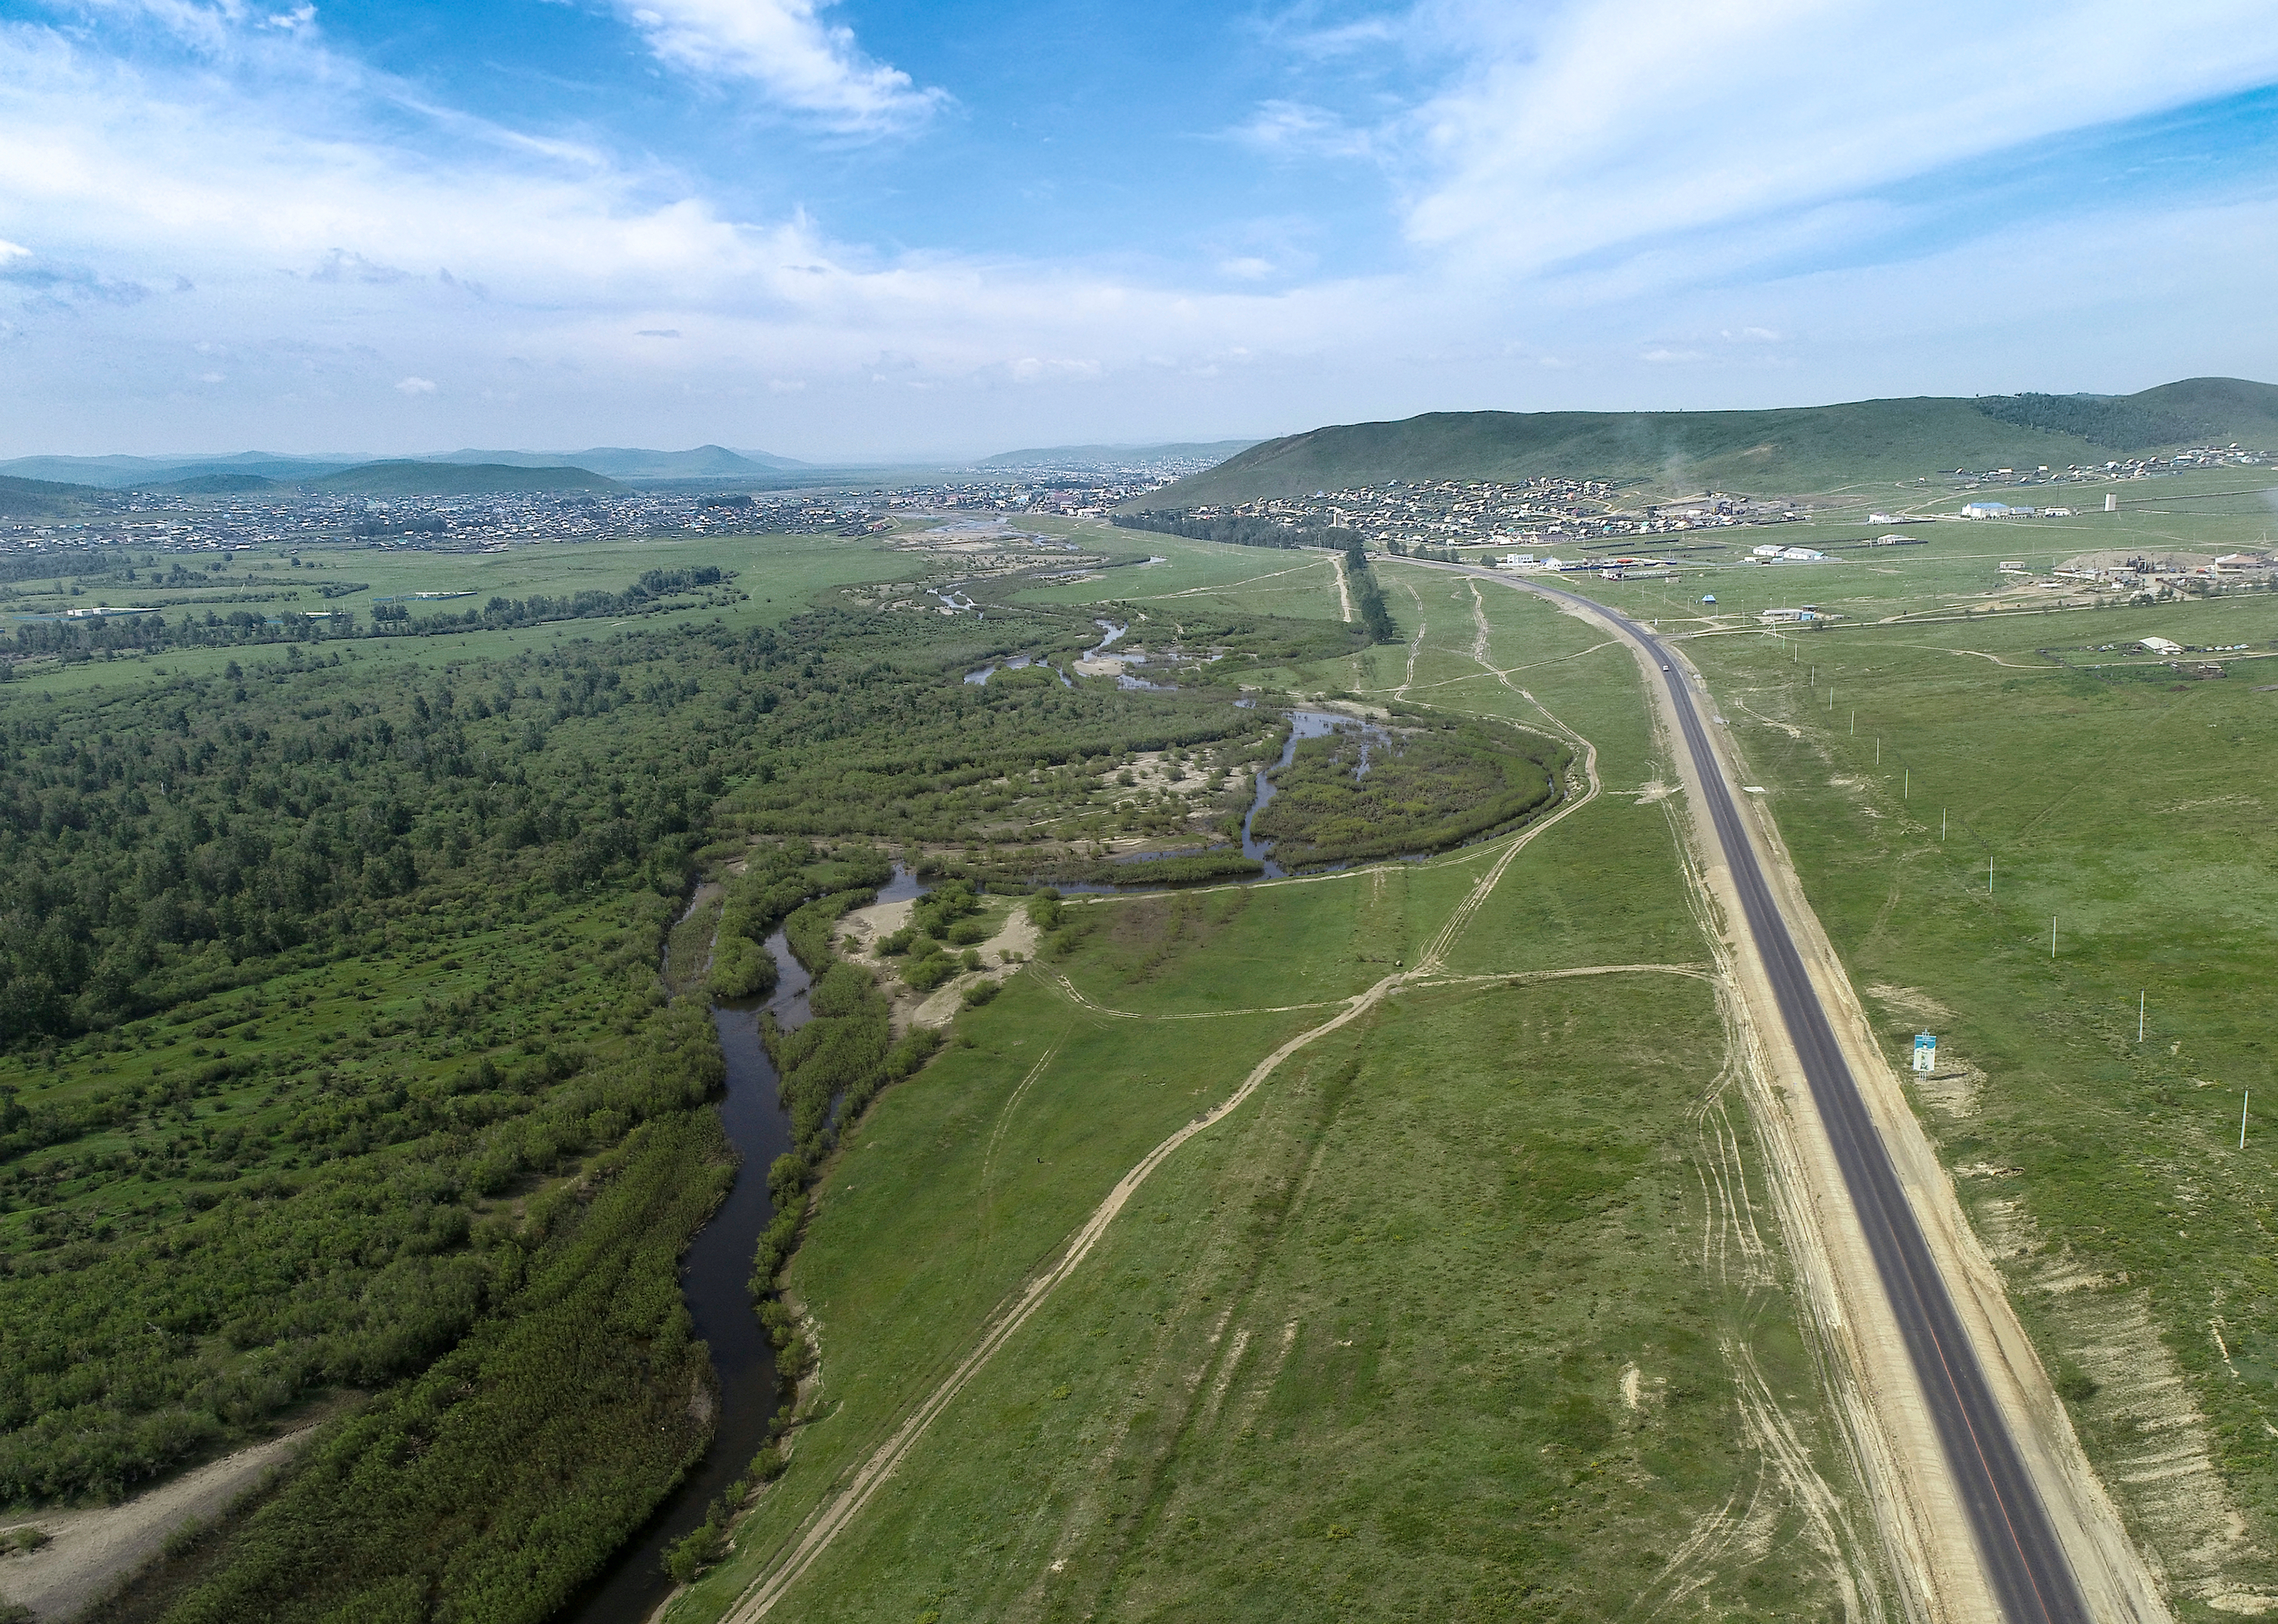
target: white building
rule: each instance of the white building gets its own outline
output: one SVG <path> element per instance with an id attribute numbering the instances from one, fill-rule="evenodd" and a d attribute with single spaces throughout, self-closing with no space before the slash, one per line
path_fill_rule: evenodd
<path id="1" fill-rule="evenodd" d="M 2156 637 L 2146 637 L 2139 640 L 2139 646 L 2148 652 L 2163 657 L 2170 657 L 2181 654 L 2184 651 L 2182 645 L 2166 638 Z"/>
<path id="2" fill-rule="evenodd" d="M 1781 561 L 1823 561 L 1827 556 L 1824 553 L 1812 549 L 1796 546 L 1778 548 L 1776 555 Z"/>

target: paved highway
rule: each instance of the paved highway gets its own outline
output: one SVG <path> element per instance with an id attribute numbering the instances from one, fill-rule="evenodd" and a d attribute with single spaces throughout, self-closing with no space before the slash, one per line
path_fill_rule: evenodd
<path id="1" fill-rule="evenodd" d="M 2089 1613 L 2037 1491 L 1987 1384 L 1978 1360 L 1762 871 L 1682 671 L 1651 631 L 1602 605 L 1536 584 L 1533 590 L 1604 615 L 1653 657 L 1672 703 L 1706 802 L 1705 812 L 1741 902 L 1747 930 L 1756 946 L 1919 1377 L 1997 1599 L 2011 1624 L 2088 1624 Z"/>

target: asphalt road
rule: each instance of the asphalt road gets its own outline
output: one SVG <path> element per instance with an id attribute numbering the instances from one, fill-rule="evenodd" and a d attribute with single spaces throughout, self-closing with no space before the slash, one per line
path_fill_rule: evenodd
<path id="1" fill-rule="evenodd" d="M 2011 1624 L 2087 1624 L 2090 1616 L 2041 1499 L 1986 1382 L 1983 1369 L 1755 855 L 1717 755 L 1678 666 L 1648 629 L 1592 601 L 1537 585 L 1533 590 L 1588 607 L 1611 620 L 1658 663 L 1704 794 L 1708 817 L 1742 903 L 1746 927 L 1755 943 L 1917 1373 L 1999 1603 Z"/>

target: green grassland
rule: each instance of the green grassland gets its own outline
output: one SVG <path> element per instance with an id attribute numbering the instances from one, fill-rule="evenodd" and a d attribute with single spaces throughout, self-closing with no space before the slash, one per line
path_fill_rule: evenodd
<path id="1" fill-rule="evenodd" d="M 1592 575 L 1566 576 L 1558 581 L 1666 629 L 1751 626 L 1764 609 L 1816 606 L 1854 623 L 1899 617 L 2046 615 L 2053 605 L 2098 601 L 2109 608 L 2126 594 L 2091 592 L 2083 588 L 2017 592 L 1998 567 L 2013 560 L 2042 576 L 2071 559 L 2094 554 L 2211 558 L 2232 552 L 2268 552 L 2278 534 L 2278 515 L 2252 488 L 2274 482 L 2251 469 L 2183 475 L 2111 487 L 2133 505 L 2110 515 L 2100 511 L 2101 486 L 2091 490 L 2074 518 L 1923 523 L 1897 530 L 1922 540 L 1922 545 L 1839 552 L 1825 561 L 1768 564 L 1677 560 L 1671 579 L 1605 582 Z M 1762 540 L 1815 548 L 1828 543 L 1827 521 L 1734 531 L 1739 548 Z M 1843 539 L 1893 529 L 1844 524 Z M 2245 492 L 2236 497 L 2204 499 L 2209 492 Z M 1699 599 L 1713 592 L 1718 602 L 1706 606 Z M 1963 498 L 1939 503 L 1949 513 Z"/>
<path id="2" fill-rule="evenodd" d="M 1712 1613 L 1823 1617 L 1840 1566 L 1745 1437 L 1740 1391 L 1773 1393 L 1820 1475 L 1845 1481 L 1776 1249 L 1747 1271 L 1703 1267 L 1704 1242 L 1734 1216 L 1702 1204 L 1703 1122 L 1720 1124 L 1744 1170 L 1756 1155 L 1742 1116 L 1725 1106 L 1714 1001 L 1698 980 L 1646 971 L 1579 980 L 1416 990 L 1296 1056 L 1248 1106 L 1167 1162 L 1059 1293 L 975 1380 L 785 1604 L 801 1618 L 1605 1618 L 1698 1579 Z M 788 1289 L 814 1318 L 816 1361 L 784 1475 L 739 1525 L 734 1553 L 672 1609 L 677 1621 L 718 1616 L 962 1353 L 985 1322 L 1150 1145 L 1216 1101 L 1273 1047 L 1418 955 L 1503 849 L 1493 842 L 1421 864 L 1166 897 L 1069 900 L 1038 964 L 959 1023 L 959 1039 L 927 1071 L 883 1096 L 826 1169 Z M 1467 974 L 1704 960 L 1663 805 L 1604 795 L 1527 848 L 1450 952 L 1449 970 Z M 1600 766 L 1632 791 L 1655 772 L 1634 663 L 1535 599 L 1490 590 L 1483 667 L 1469 589 L 1417 568 L 1386 566 L 1389 598 L 1456 588 L 1417 663 L 1434 704 L 1554 730 L 1559 723 L 1491 674 L 1513 667 L 1560 721 L 1606 725 Z M 1741 1486 L 1762 1483 L 1756 1541 L 1695 1571 L 1670 1559 Z M 1394 645 L 1298 670 L 1322 688 L 1404 677 L 1408 651 Z"/>
<path id="3" fill-rule="evenodd" d="M 2278 1420 L 2278 1335 L 2268 1241 L 2278 1078 L 2259 998 L 2278 947 L 2268 758 L 2278 732 L 2278 698 L 2255 680 L 2272 662 L 2236 660 L 2225 680 L 2191 681 L 2117 651 L 2144 634 L 2267 650 L 2278 634 L 2278 602 L 2258 594 L 2201 603 L 1851 630 L 1786 643 L 1760 637 L 1701 637 L 1690 644 L 1795 854 L 1813 904 L 1873 1010 L 1895 1065 L 1923 1026 L 1937 1030 L 1947 1074 L 1918 1090 L 1917 1105 L 2068 1399 L 2090 1452 L 2137 1533 L 2167 1564 L 2183 1617 L 2215 1618 L 2209 1597 L 2269 1583 L 2278 1475 L 2267 1439 Z M 2179 525 L 2180 541 L 2203 550 L 2227 543 L 2236 521 Z M 2205 1424 L 2173 1409 L 2159 1388 L 2172 1370 Z M 2233 1506 L 2245 1520 L 2237 1536 L 2214 1535 Z M 2243 1094 L 2251 1089 L 2246 1147 L 2237 1148 Z"/>
<path id="4" fill-rule="evenodd" d="M 1396 422 L 1329 426 L 1264 443 L 1128 505 L 1160 508 L 1288 497 L 1400 479 L 1521 481 L 1541 477 L 1617 480 L 1673 494 L 1708 489 L 1754 492 L 1833 493 L 1921 480 L 1956 468 L 2094 466 L 2122 454 L 2186 444 L 2267 446 L 2278 438 L 2278 386 L 2232 379 L 2190 379 L 2120 399 L 2101 423 L 2068 411 L 2016 412 L 2017 397 L 1985 403 L 1929 397 L 1763 410 L 1663 413 L 1433 413 Z"/>
<path id="5" fill-rule="evenodd" d="M 574 1583 L 702 1445 L 683 1402 L 707 1369 L 680 1315 L 672 1262 L 725 1174 L 706 1101 L 720 1064 L 692 983 L 715 916 L 747 937 L 781 918 L 801 958 L 826 967 L 828 921 L 884 873 L 883 856 L 998 875 L 1222 816 L 1280 725 L 1232 682 L 1494 720 L 1560 741 L 1570 803 L 1593 756 L 1602 792 L 1531 837 L 1445 953 L 1447 984 L 1409 988 L 1296 1054 L 1243 1107 L 1171 1156 L 1043 1309 L 980 1373 L 786 1603 L 800 1618 L 1608 1618 L 1673 1601 L 1708 1617 L 1838 1617 L 1866 1530 L 1805 1513 L 1856 1502 L 1767 1216 L 1635 660 L 1596 629 L 1530 594 L 1387 558 L 1374 565 L 1398 640 L 1355 647 L 1328 556 L 1147 538 L 1169 560 L 1047 590 L 992 589 L 986 617 L 867 612 L 837 589 L 956 567 L 868 541 L 767 537 L 535 547 L 475 556 L 340 546 L 245 561 L 258 576 L 365 582 L 363 595 L 613 592 L 652 568 L 733 569 L 708 600 L 637 618 L 234 650 L 90 663 L 0 689 L 6 894 L 0 900 L 0 1457 L 19 1502 L 117 1492 L 344 1392 L 362 1396 L 263 1513 L 225 1529 L 178 1590 L 178 1618 L 424 1615 L 424 1602 L 537 1624 L 560 1591 L 512 1582 L 517 1562 Z M 1747 629 L 1695 640 L 1836 936 L 1897 1044 L 1926 995 L 1957 1011 L 1942 1030 L 1990 1079 L 1937 1130 L 1984 1222 L 2032 1222 L 2043 1252 L 2005 1258 L 2100 1463 L 2129 1459 L 2149 1424 L 2028 1259 L 2077 1256 L 2114 1302 L 2144 1300 L 2210 1416 L 2223 1481 L 2263 1518 L 2262 1397 L 2278 1368 L 2254 1244 L 2271 1201 L 2221 1141 L 2265 1038 L 2231 994 L 2267 965 L 2269 858 L 2253 767 L 2274 714 L 2250 678 L 2178 685 L 2163 667 L 2093 672 L 2098 645 L 2146 635 L 2268 643 L 2274 599 L 1951 619 L 2020 527 L 1947 524 L 1892 569 L 1858 568 L 1841 629 L 1783 640 Z M 932 1056 L 893 1050 L 877 993 L 829 967 L 816 1009 L 870 1048 L 784 1044 L 806 1160 L 770 1178 L 809 1206 L 765 1244 L 807 1327 L 762 1313 L 806 1378 L 787 1465 L 672 1617 L 717 1617 L 1134 1164 L 1286 1042 L 1422 954 L 1508 845 L 1319 878 L 1062 903 L 1037 956 Z M 1175 693 L 1028 671 L 961 679 L 1013 652 L 1073 651 L 1129 612 L 1227 649 Z M 484 1488 L 542 1460 L 575 1515 Z M 2110 1010 L 2143 984 L 2160 1042 L 2124 1044 Z M 692 884 L 726 880 L 725 906 L 669 928 Z M 1860 698 L 1859 736 L 1829 729 L 1822 682 Z M 1767 1423 L 1793 1430 L 1800 1481 L 1761 1450 Z M 1654 583 L 1589 580 L 1644 614 Z M 1920 809 L 1933 792 L 1957 814 L 1943 845 Z"/>
<path id="6" fill-rule="evenodd" d="M 157 606 L 166 614 L 250 609 L 265 614 L 326 608 L 345 609 L 367 630 L 374 602 L 425 592 L 467 595 L 408 605 L 414 627 L 432 616 L 459 614 L 495 597 L 570 599 L 581 591 L 622 592 L 646 571 L 719 569 L 733 576 L 724 589 L 692 592 L 633 623 L 652 627 L 704 622 L 734 629 L 778 626 L 830 588 L 906 576 L 911 560 L 869 540 L 753 534 L 541 544 L 469 554 L 340 542 L 237 553 L 213 585 L 177 585 L 148 579 L 129 583 L 116 570 L 99 576 L 34 578 L 14 583 L 0 614 L 50 614 L 80 606 Z M 378 659 L 430 671 L 467 660 L 509 658 L 533 648 L 605 638 L 619 624 L 590 618 L 504 629 L 472 629 L 413 637 L 322 639 L 313 646 L 360 661 Z M 19 672 L 22 690 L 66 692 L 134 682 L 142 675 L 217 675 L 229 662 L 250 657 L 241 647 L 178 647 Z M 362 583 L 365 590 L 325 598 L 322 589 Z M 159 555 L 161 570 L 176 560 Z"/>
<path id="7" fill-rule="evenodd" d="M 1615 986 L 1414 996 L 1355 1035 L 1308 1054 L 1263 1102 L 1164 1169 L 1080 1274 L 956 1404 L 871 1509 L 794 1595 L 801 1618 L 1609 1618 L 1667 1584 L 1670 1559 L 1699 1521 L 1761 1471 L 1742 1435 L 1718 1338 L 1744 1339 L 1778 1391 L 1808 1393 L 1815 1378 L 1779 1289 L 1703 1270 L 1692 1117 L 1701 1093 L 1678 1046 L 1716 1038 L 1706 993 L 1661 998 L 1661 1031 L 1639 1047 L 1608 1043 L 1627 1001 L 1658 989 Z M 1232 1032 L 1201 1054 L 1176 1037 L 1136 1067 L 1033 987 L 972 1018 L 963 1072 L 939 1067 L 850 1155 L 794 1277 L 822 1324 L 825 1417 L 800 1431 L 792 1467 L 740 1539 L 746 1551 L 783 1536 L 812 1488 L 856 1457 L 841 1441 L 912 1399 L 946 1363 L 943 1337 L 1017 1280 L 1003 1253 L 1037 1261 L 1077 1213 L 1064 1199 L 1142 1147 L 1145 1134 L 1110 1137 L 1098 1106 L 1104 1088 L 1127 1098 L 1118 1126 L 1156 1101 L 1151 1132 L 1210 1097 Z M 1785 1512 L 1765 1521 L 1777 1559 L 1731 1564 L 1708 1587 L 1719 1604 L 1758 1618 L 1822 1616 L 1831 1589 L 1826 1562 Z M 924 1295 L 915 1271 L 879 1268 L 907 1231 L 894 1211 L 923 1157 L 923 1186 L 970 1191 L 950 1232 L 929 1231 Z M 710 1616 L 750 1569 L 736 1561 L 675 1610 L 674 1618 Z M 1014 1106 L 1009 1086 L 1056 1027 L 1067 1029 L 1051 1065 Z M 935 1334 L 873 1356 L 866 1330 L 917 1324 Z M 949 1093 L 990 1057 L 1003 1082 Z"/>
<path id="8" fill-rule="evenodd" d="M 1322 552 L 1237 547 L 1158 533 L 1121 530 L 1094 522 L 1066 532 L 1085 545 L 1121 554 L 1137 547 L 1167 560 L 1164 564 L 1125 566 L 1092 581 L 1031 589 L 1020 594 L 1021 602 L 1083 604 L 1112 599 L 1150 617 L 1173 616 L 1189 606 L 1197 613 L 1258 613 L 1296 618 L 1336 618 L 1339 614 L 1334 559 Z"/>

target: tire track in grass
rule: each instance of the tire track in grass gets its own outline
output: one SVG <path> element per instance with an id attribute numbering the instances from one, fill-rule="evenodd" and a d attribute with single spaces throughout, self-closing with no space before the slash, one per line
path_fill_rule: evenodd
<path id="1" fill-rule="evenodd" d="M 1056 1262 L 997 1312 L 965 1357 L 805 1526 L 780 1562 L 757 1578 L 727 1616 L 730 1624 L 749 1624 L 768 1615 L 862 1510 L 941 1414 L 1085 1260 L 1147 1178 L 1185 1143 L 1239 1109 L 1292 1056 L 1363 1016 L 1427 969 L 1421 964 L 1416 972 L 1395 972 L 1348 1001 L 1340 1014 L 1289 1039 L 1257 1064 L 1227 1099 L 1173 1132 L 1127 1172 L 1065 1246 Z M 1591 747 L 1590 794 L 1521 835 L 1472 888 L 1433 942 L 1441 953 L 1493 891 L 1511 860 L 1531 838 L 1595 796 L 1594 747 Z"/>
<path id="2" fill-rule="evenodd" d="M 1396 972 L 1350 1000 L 1341 1014 L 1292 1038 L 1257 1064 L 1228 1098 L 1174 1132 L 1124 1176 L 1065 1246 L 1057 1262 L 996 1315 L 966 1358 L 914 1410 L 809 1523 L 779 1565 L 757 1581 L 727 1617 L 731 1624 L 746 1624 L 768 1615 L 883 1486 L 902 1460 L 965 1387 L 1089 1255 L 1115 1218 L 1151 1174 L 1186 1142 L 1238 1109 L 1291 1056 L 1364 1015 L 1402 985 L 1406 976 Z"/>

